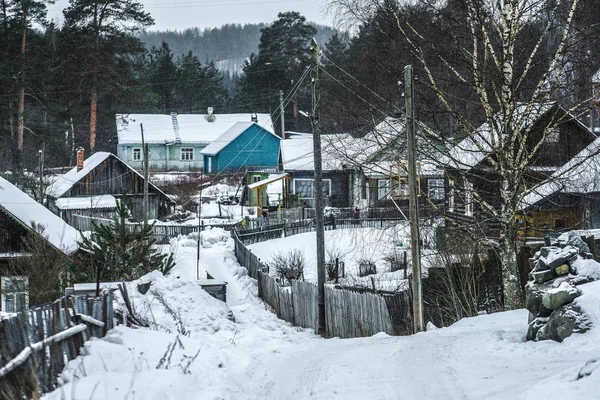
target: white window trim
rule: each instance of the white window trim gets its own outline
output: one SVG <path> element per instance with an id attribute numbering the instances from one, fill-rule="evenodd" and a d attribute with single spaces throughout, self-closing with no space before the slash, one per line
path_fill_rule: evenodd
<path id="1" fill-rule="evenodd" d="M 299 181 L 311 181 L 313 185 L 313 193 L 314 191 L 314 179 L 312 178 L 297 178 L 293 179 L 293 188 L 294 194 L 297 194 L 296 187 L 296 182 Z M 329 182 L 329 189 L 327 194 L 327 198 L 331 196 L 332 185 L 331 184 L 331 179 L 322 179 L 323 183 L 328 182 Z M 303 197 L 303 199 L 313 199 L 316 197 Z"/>
<path id="2" fill-rule="evenodd" d="M 448 203 L 448 211 L 450 212 L 454 212 L 455 206 L 455 194 L 454 181 L 450 180 L 449 184 Z"/>
<path id="3" fill-rule="evenodd" d="M 192 147 L 181 147 L 180 150 L 180 161 L 192 162 L 195 161 L 195 149 Z M 189 153 L 188 150 L 191 150 L 191 159 L 185 159 L 184 156 L 184 151 L 185 149 L 185 153 Z"/>
<path id="4" fill-rule="evenodd" d="M 25 302 L 24 306 L 26 310 L 29 306 L 29 284 L 27 276 L 8 276 L 4 277 L 0 277 L 0 310 L 7 312 L 16 312 L 22 310 L 7 310 L 7 300 L 11 297 L 15 296 L 15 294 L 25 294 Z M 26 289 L 25 291 L 12 291 L 7 294 L 7 288 L 12 280 L 17 280 L 24 281 Z M 13 298 L 15 306 L 17 305 L 16 299 Z"/>
<path id="5" fill-rule="evenodd" d="M 465 179 L 464 181 L 465 197 L 465 215 L 468 216 L 473 216 L 473 187 L 472 183 Z"/>
<path id="6" fill-rule="evenodd" d="M 132 161 L 143 161 L 143 152 L 141 147 L 133 147 L 132 150 Z M 139 151 L 140 158 L 138 159 L 136 159 L 136 155 L 135 157 L 137 151 Z"/>

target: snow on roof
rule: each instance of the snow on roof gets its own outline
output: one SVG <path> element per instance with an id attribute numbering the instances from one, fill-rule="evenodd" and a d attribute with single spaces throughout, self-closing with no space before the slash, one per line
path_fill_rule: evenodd
<path id="1" fill-rule="evenodd" d="M 287 171 L 314 171 L 313 142 L 313 138 L 312 134 L 294 134 L 289 139 L 281 140 L 281 150 L 283 169 Z M 322 157 L 322 169 L 326 171 L 341 170 L 344 162 L 343 157 L 336 152 L 332 144 L 336 141 L 350 136 L 346 134 L 341 134 L 337 135 L 321 135 Z"/>
<path id="2" fill-rule="evenodd" d="M 274 127 L 270 115 L 266 113 L 257 114 L 213 114 L 214 122 L 209 122 L 206 114 L 177 114 L 173 115 L 165 114 L 116 114 L 118 144 L 141 144 L 141 133 L 140 124 L 143 124 L 145 143 L 170 143 L 178 141 L 182 143 L 194 143 L 207 144 L 215 140 L 234 125 L 239 122 L 251 122 L 253 115 L 257 116 L 257 124 L 270 132 L 274 132 Z"/>
<path id="3" fill-rule="evenodd" d="M 256 124 L 253 122 L 237 122 L 221 135 L 210 143 L 210 144 L 201 150 L 201 154 L 205 155 L 209 155 L 213 156 L 217 154 L 234 140 L 238 137 L 253 125 Z M 267 132 L 263 132 L 263 136 L 268 133 L 274 136 L 278 139 L 280 138 L 269 130 L 264 128 L 257 124 Z"/>
<path id="4" fill-rule="evenodd" d="M 281 174 L 272 174 L 267 178 L 253 183 L 249 185 L 248 186 L 249 189 L 254 189 L 277 181 L 290 175 L 287 173 L 283 173 Z"/>
<path id="5" fill-rule="evenodd" d="M 497 143 L 499 139 L 497 132 L 490 128 L 490 121 L 483 124 L 467 137 L 450 150 L 449 157 L 443 161 L 449 165 L 462 169 L 470 169 L 479 163 L 492 151 L 493 143 Z M 513 114 L 513 128 L 525 131 L 531 127 L 537 120 L 553 108 L 557 104 L 554 102 L 544 102 L 546 103 L 524 104 L 518 105 Z M 495 124 L 499 126 L 502 123 L 499 112 L 491 118 Z M 527 116 L 525 114 L 529 107 L 531 108 Z"/>
<path id="6" fill-rule="evenodd" d="M 112 153 L 106 152 L 96 152 L 85 160 L 82 169 L 78 171 L 77 167 L 74 167 L 69 171 L 56 179 L 51 185 L 46 188 L 46 195 L 55 198 L 59 198 L 69 191 L 73 186 L 104 161 L 110 157 L 114 157 L 118 160 L 131 171 L 139 176 L 143 179 L 143 176 L 138 172 L 125 163 Z M 147 184 L 158 192 L 168 197 L 164 192 L 151 182 Z"/>
<path id="7" fill-rule="evenodd" d="M 0 209 L 4 210 L 10 215 L 21 223 L 35 232 L 40 233 L 38 228 L 43 226 L 43 232 L 40 234 L 47 239 L 52 245 L 66 254 L 70 254 L 76 251 L 78 247 L 79 233 L 59 217 L 16 187 L 11 183 L 0 177 Z"/>
<path id="8" fill-rule="evenodd" d="M 101 195 L 98 196 L 74 197 L 57 199 L 55 204 L 57 208 L 62 210 L 85 209 L 115 209 L 117 205 L 116 200 L 112 195 Z"/>
<path id="9" fill-rule="evenodd" d="M 526 195 L 521 202 L 520 208 L 524 209 L 535 204 L 541 200 L 550 196 L 557 192 L 568 193 L 587 193 L 600 192 L 600 138 L 597 138 L 579 153 L 550 176 L 546 182 Z"/>

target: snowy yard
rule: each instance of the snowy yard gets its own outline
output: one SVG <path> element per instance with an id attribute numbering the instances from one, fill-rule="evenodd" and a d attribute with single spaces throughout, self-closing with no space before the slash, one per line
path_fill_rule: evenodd
<path id="1" fill-rule="evenodd" d="M 321 339 L 309 330 L 297 328 L 277 319 L 256 296 L 256 284 L 237 263 L 233 254 L 233 242 L 223 230 L 215 229 L 202 233 L 201 270 L 228 282 L 228 303 L 236 318 L 235 323 L 227 319 L 225 306 L 205 293 L 196 283 L 196 250 L 194 236 L 177 240 L 177 266 L 172 276 L 165 278 L 155 273 L 141 279 L 154 281 L 150 293 L 141 296 L 130 284 L 133 301 L 140 310 L 145 309 L 161 328 L 154 330 L 117 327 L 103 339 L 88 341 L 84 354 L 72 362 L 62 376 L 63 386 L 43 397 L 47 400 L 75 399 L 366 399 L 597 399 L 600 386 L 600 369 L 594 372 L 597 363 L 585 364 L 600 359 L 600 331 L 594 329 L 583 335 L 575 334 L 562 342 L 526 342 L 527 310 L 520 310 L 465 319 L 448 328 L 437 329 L 406 337 L 393 337 L 383 334 L 357 339 Z M 576 300 L 598 326 L 600 322 L 600 281 L 587 285 L 583 296 Z M 159 303 L 153 292 L 159 294 L 181 318 L 190 336 L 177 335 L 175 321 Z M 297 235 L 295 242 L 273 241 L 263 246 L 282 249 L 303 243 L 310 253 L 310 240 Z"/>

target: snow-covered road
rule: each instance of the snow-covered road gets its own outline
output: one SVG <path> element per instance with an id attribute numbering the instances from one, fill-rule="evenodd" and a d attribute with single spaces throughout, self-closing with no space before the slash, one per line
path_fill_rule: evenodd
<path id="1" fill-rule="evenodd" d="M 189 338 L 176 334 L 176 324 L 152 296 L 135 293 L 134 302 L 141 309 L 147 310 L 166 332 L 117 327 L 104 340 L 92 340 L 86 344 L 85 354 L 72 362 L 62 376 L 64 386 L 45 396 L 46 400 L 81 399 L 162 399 L 274 399 L 390 399 L 414 400 L 495 399 L 600 399 L 600 370 L 578 380 L 578 373 L 587 361 L 600 359 L 600 335 L 595 328 L 584 335 L 574 335 L 560 344 L 552 342 L 525 342 L 527 312 L 522 310 L 464 319 L 453 326 L 404 337 L 393 337 L 383 334 L 357 339 L 321 339 L 310 330 L 294 327 L 276 318 L 256 296 L 256 284 L 236 262 L 232 252 L 232 243 L 225 232 L 206 232 L 201 258 L 203 269 L 228 282 L 228 302 L 236 317 L 236 323 L 228 321 L 219 302 L 211 298 L 195 284 L 195 239 L 179 238 L 177 255 L 178 265 L 172 277 L 166 278 L 154 275 L 153 291 L 162 294 L 171 307 L 180 313 L 182 321 L 190 331 Z M 588 307 L 598 307 L 598 294 L 587 293 L 579 299 Z"/>

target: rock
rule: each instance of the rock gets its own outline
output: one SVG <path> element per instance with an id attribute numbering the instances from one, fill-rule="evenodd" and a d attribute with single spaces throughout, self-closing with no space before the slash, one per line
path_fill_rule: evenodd
<path id="1" fill-rule="evenodd" d="M 564 275 L 568 275 L 570 270 L 569 265 L 565 264 L 560 265 L 562 266 L 557 267 L 554 269 L 557 275 L 559 276 Z"/>
<path id="2" fill-rule="evenodd" d="M 560 342 L 574 333 L 583 333 L 589 330 L 592 326 L 591 322 L 582 312 L 579 306 L 573 303 L 562 306 L 553 312 L 544 325 L 538 329 L 536 336 L 536 340 L 552 340 Z M 534 321 L 530 326 L 536 322 Z"/>
<path id="3" fill-rule="evenodd" d="M 571 276 L 566 279 L 566 281 L 570 283 L 571 285 L 576 286 L 594 281 L 594 279 L 593 278 L 586 275 L 577 275 L 575 276 Z"/>
<path id="4" fill-rule="evenodd" d="M 590 251 L 589 247 L 582 239 L 582 238 L 573 231 L 568 232 L 567 246 L 568 245 L 572 246 L 578 249 L 579 253 L 590 253 Z"/>
<path id="5" fill-rule="evenodd" d="M 548 320 L 548 318 L 537 318 L 533 320 L 533 321 L 529 323 L 527 332 L 526 337 L 527 340 L 536 340 L 539 330 L 545 326 Z"/>
<path id="6" fill-rule="evenodd" d="M 534 272 L 532 274 L 535 283 L 543 283 L 555 278 L 556 277 L 556 273 L 554 269 L 549 270 Z"/>
<path id="7" fill-rule="evenodd" d="M 545 271 L 550 269 L 546 263 L 545 260 L 545 258 L 539 258 L 536 262 L 533 269 L 534 272 Z"/>
<path id="8" fill-rule="evenodd" d="M 557 247 L 549 247 L 545 246 L 547 247 L 542 247 L 539 251 L 539 257 L 547 257 L 550 253 L 551 249 L 555 249 Z"/>
<path id="9" fill-rule="evenodd" d="M 526 309 L 530 311 L 530 313 L 534 314 L 534 317 L 538 317 L 542 306 L 542 300 L 544 293 L 553 287 L 549 284 L 537 284 L 530 282 L 525 286 L 526 298 L 526 303 L 525 305 Z"/>
<path id="10" fill-rule="evenodd" d="M 581 291 L 566 282 L 562 282 L 559 287 L 547 290 L 542 296 L 542 305 L 547 309 L 551 310 L 555 310 L 564 305 L 571 302 L 576 298 L 581 295 Z"/>
<path id="11" fill-rule="evenodd" d="M 141 283 L 137 285 L 137 289 L 140 294 L 145 295 L 148 291 L 150 287 L 152 282 L 147 282 L 145 283 Z"/>

